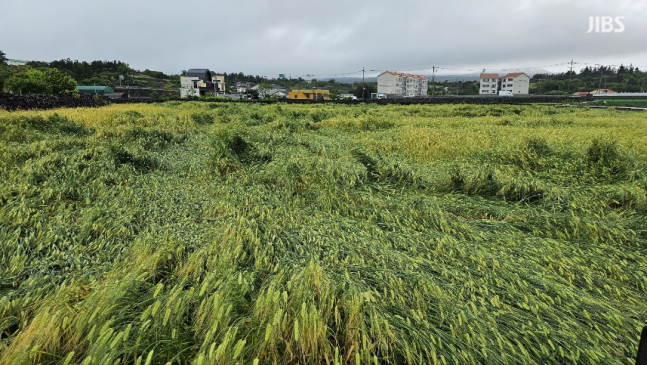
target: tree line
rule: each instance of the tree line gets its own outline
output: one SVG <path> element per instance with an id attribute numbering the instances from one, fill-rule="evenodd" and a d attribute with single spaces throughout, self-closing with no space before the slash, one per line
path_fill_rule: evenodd
<path id="1" fill-rule="evenodd" d="M 578 92 L 591 91 L 597 89 L 608 89 L 618 92 L 644 92 L 647 79 L 647 73 L 632 65 L 627 66 L 621 65 L 619 67 L 599 65 L 587 66 L 578 72 L 573 71 L 569 71 L 561 73 L 543 74 L 535 74 L 531 79 L 530 89 L 531 93 L 540 94 L 562 94 Z"/>

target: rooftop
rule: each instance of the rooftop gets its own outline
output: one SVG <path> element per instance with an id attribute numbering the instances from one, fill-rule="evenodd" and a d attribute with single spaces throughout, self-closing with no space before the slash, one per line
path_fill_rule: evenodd
<path id="1" fill-rule="evenodd" d="M 480 75 L 480 79 L 489 78 L 495 78 L 495 79 L 499 78 L 499 74 L 497 73 L 481 73 Z"/>
<path id="2" fill-rule="evenodd" d="M 510 73 L 506 75 L 505 75 L 501 78 L 515 78 L 521 75 L 525 75 L 525 73 L 521 72 L 517 72 L 519 73 Z"/>
<path id="3" fill-rule="evenodd" d="M 199 77 L 201 80 L 206 81 L 208 80 L 211 81 L 212 75 L 209 69 L 189 69 L 186 73 L 187 78 L 188 77 Z"/>
<path id="4" fill-rule="evenodd" d="M 591 94 L 595 94 L 610 93 L 616 93 L 615 91 L 608 89 L 597 89 L 593 91 L 592 90 Z"/>
<path id="5" fill-rule="evenodd" d="M 421 75 L 417 75 L 405 73 L 396 72 L 392 71 L 384 71 L 386 72 L 382 72 L 378 77 L 386 73 L 401 77 L 413 78 L 426 79 L 426 77 Z"/>
<path id="6" fill-rule="evenodd" d="M 100 90 L 113 89 L 107 86 L 77 86 L 77 90 L 91 90 L 91 91 L 96 90 Z"/>

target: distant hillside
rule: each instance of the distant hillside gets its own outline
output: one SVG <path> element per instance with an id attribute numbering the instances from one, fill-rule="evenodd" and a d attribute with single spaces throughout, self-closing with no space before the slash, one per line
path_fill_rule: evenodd
<path id="1" fill-rule="evenodd" d="M 15 73 L 25 71 L 29 69 L 37 69 L 43 71 L 50 68 L 55 68 L 66 73 L 76 81 L 80 85 L 103 85 L 113 87 L 124 86 L 133 86 L 166 89 L 177 89 L 180 85 L 180 75 L 167 75 L 162 72 L 149 70 L 147 69 L 143 71 L 133 69 L 126 63 L 119 61 L 104 61 L 96 60 L 91 62 L 66 59 L 51 62 L 37 61 L 30 61 L 26 65 L 18 66 L 4 66 L 4 70 L 0 70 L 0 77 L 8 78 Z M 120 81 L 120 75 L 124 77 Z"/>

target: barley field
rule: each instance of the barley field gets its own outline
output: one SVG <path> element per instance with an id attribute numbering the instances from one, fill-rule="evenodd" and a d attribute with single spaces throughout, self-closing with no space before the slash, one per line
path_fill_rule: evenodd
<path id="1" fill-rule="evenodd" d="M 557 109 L 550 106 L 391 106 L 214 104 L 169 102 L 156 105 L 117 105 L 98 108 L 0 113 L 0 364 L 337 364 L 632 364 L 635 358 L 641 328 L 647 323 L 647 113 L 609 110 Z"/>

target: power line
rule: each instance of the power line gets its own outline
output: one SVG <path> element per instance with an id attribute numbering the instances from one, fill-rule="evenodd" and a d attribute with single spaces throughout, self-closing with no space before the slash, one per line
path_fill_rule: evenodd
<path id="1" fill-rule="evenodd" d="M 371 69 L 367 70 L 363 68 L 362 70 L 353 71 L 327 75 L 324 77 L 333 77 L 351 75 L 360 73 L 360 71 L 365 78 L 365 72 L 377 72 L 394 71 L 398 72 L 419 71 L 430 70 L 433 76 L 436 71 L 442 70 L 451 71 L 455 71 L 478 72 L 482 71 L 482 68 L 466 68 L 447 66 L 448 67 L 435 66 L 435 64 L 429 67 L 403 68 L 379 69 Z M 551 64 L 529 66 L 525 65 L 508 66 L 504 68 L 499 68 L 498 71 L 506 71 L 528 69 L 548 68 L 549 67 L 567 66 L 572 74 L 574 65 L 593 65 L 598 66 L 619 67 L 620 65 L 580 62 L 576 62 L 572 59 L 571 61 Z M 634 68 L 638 68 L 647 69 L 647 66 L 634 66 Z"/>

